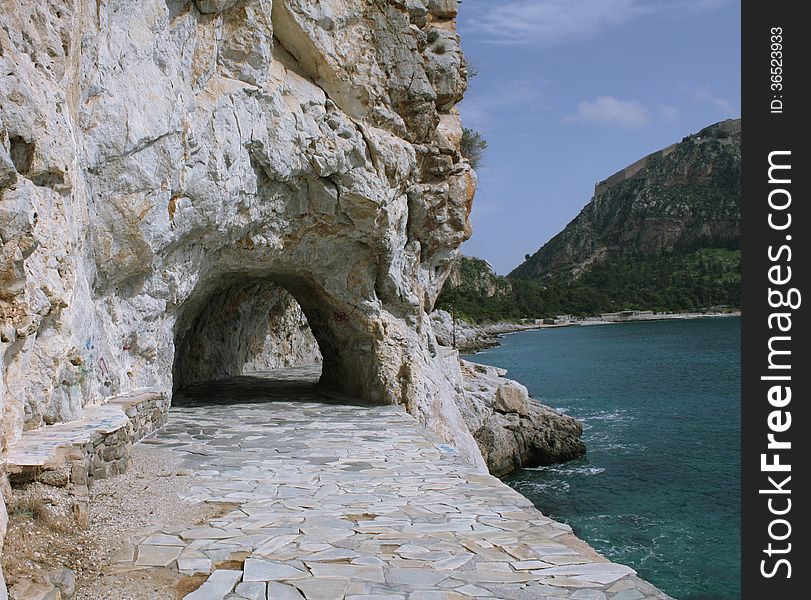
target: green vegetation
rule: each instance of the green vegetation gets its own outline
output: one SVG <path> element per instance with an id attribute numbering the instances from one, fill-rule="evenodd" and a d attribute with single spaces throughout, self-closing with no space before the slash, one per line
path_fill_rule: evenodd
<path id="1" fill-rule="evenodd" d="M 474 170 L 479 166 L 480 162 L 487 147 L 487 142 L 479 132 L 469 128 L 464 128 L 461 143 L 461 153 L 470 163 Z"/>
<path id="2" fill-rule="evenodd" d="M 723 248 L 704 248 L 695 251 L 654 256 L 634 256 L 610 259 L 596 265 L 578 279 L 531 279 L 503 278 L 490 274 L 498 283 L 501 292 L 488 296 L 476 282 L 482 280 L 482 274 L 468 258 L 460 262 L 458 285 L 446 284 L 437 303 L 438 308 L 449 310 L 453 305 L 458 315 L 473 323 L 530 318 L 543 318 L 563 314 L 586 316 L 623 310 L 696 311 L 718 306 L 740 307 L 740 251 Z"/>
<path id="3" fill-rule="evenodd" d="M 456 313 L 473 322 L 546 318 L 561 315 L 587 316 L 627 310 L 651 310 L 659 312 L 701 311 L 720 306 L 740 307 L 740 157 L 741 121 L 728 120 L 709 126 L 677 145 L 647 156 L 628 176 L 624 170 L 609 178 L 611 185 L 603 185 L 575 219 L 534 254 L 524 256 L 525 261 L 505 278 L 496 276 L 485 261 L 461 257 L 438 299 L 438 308 L 455 308 Z M 487 145 L 477 132 L 465 128 L 461 149 L 475 167 Z"/>

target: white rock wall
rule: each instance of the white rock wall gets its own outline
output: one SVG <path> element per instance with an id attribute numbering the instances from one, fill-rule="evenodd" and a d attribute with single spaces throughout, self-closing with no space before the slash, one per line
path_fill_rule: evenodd
<path id="1" fill-rule="evenodd" d="M 465 89 L 465 70 L 452 19 L 454 11 L 443 3 L 297 0 L 80 2 L 8 2 L 3 13 L 0 128 L 2 280 L 4 445 L 19 437 L 23 429 L 80 417 L 84 406 L 129 388 L 158 385 L 171 388 L 176 338 L 228 280 L 271 281 L 289 290 L 300 303 L 324 352 L 326 381 L 373 400 L 404 403 L 430 422 L 452 406 L 424 374 L 433 370 L 433 338 L 424 311 L 432 305 L 450 260 L 470 231 L 467 218 L 476 179 L 458 153 L 460 122 L 453 107 Z"/>
<path id="2" fill-rule="evenodd" d="M 468 219 L 476 178 L 458 151 L 462 127 L 454 106 L 464 93 L 466 73 L 454 26 L 456 2 L 406 0 L 53 0 L 6 0 L 0 13 L 0 361 L 0 448 L 5 448 L 27 429 L 82 417 L 83 407 L 127 390 L 147 386 L 172 390 L 177 342 L 226 281 L 271 282 L 288 290 L 300 304 L 323 354 L 325 384 L 379 402 L 400 403 L 482 468 L 483 460 L 453 398 L 462 391 L 452 361 L 436 362 L 437 349 L 426 312 L 431 308 L 460 244 L 470 235 Z"/>

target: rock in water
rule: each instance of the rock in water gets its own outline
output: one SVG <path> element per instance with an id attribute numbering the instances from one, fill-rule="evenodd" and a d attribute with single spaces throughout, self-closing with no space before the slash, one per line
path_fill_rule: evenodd
<path id="1" fill-rule="evenodd" d="M 582 425 L 572 417 L 561 413 L 529 397 L 526 387 L 504 377 L 506 370 L 462 360 L 462 382 L 466 393 L 458 398 L 462 415 L 480 447 L 491 473 L 497 476 L 503 476 L 523 466 L 533 466 L 557 463 L 580 457 L 587 451 L 581 439 Z"/>

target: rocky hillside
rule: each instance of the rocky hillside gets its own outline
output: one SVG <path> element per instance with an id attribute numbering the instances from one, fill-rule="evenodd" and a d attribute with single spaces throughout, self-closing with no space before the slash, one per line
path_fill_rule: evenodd
<path id="1" fill-rule="evenodd" d="M 445 310 L 455 309 L 458 315 L 474 323 L 547 317 L 563 314 L 588 315 L 627 309 L 648 309 L 664 311 L 698 311 L 719 306 L 740 306 L 740 207 L 741 119 L 720 122 L 640 160 L 596 185 L 593 199 L 568 226 L 506 277 L 496 276 L 484 260 L 460 256 L 439 297 L 438 306 Z"/>
<path id="2" fill-rule="evenodd" d="M 501 315 L 502 307 L 510 301 L 513 291 L 510 281 L 495 274 L 490 264 L 482 259 L 460 255 L 452 267 L 448 278 L 437 302 L 437 308 L 451 313 L 456 312 L 460 318 L 475 321 L 492 316 L 495 320 Z"/>
<path id="3" fill-rule="evenodd" d="M 724 121 L 708 127 L 674 145 L 646 157 L 598 184 L 593 198 L 566 228 L 509 274 L 514 278 L 578 278 L 600 262 L 631 257 L 658 257 L 666 254 L 691 252 L 700 248 L 739 248 L 740 223 L 741 123 L 739 119 Z"/>

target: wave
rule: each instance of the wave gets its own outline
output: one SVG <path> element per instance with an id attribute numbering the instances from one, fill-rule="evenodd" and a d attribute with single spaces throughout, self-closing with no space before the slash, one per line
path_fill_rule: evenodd
<path id="1" fill-rule="evenodd" d="M 611 442 L 604 444 L 591 444 L 593 450 L 598 449 L 604 451 L 618 451 L 639 452 L 639 453 L 643 452 L 648 448 L 644 445 L 640 444 L 634 444 L 612 443 Z"/>
<path id="2" fill-rule="evenodd" d="M 535 493 L 547 493 L 554 492 L 558 493 L 563 492 L 567 492 L 571 489 L 569 483 L 561 480 L 554 481 L 545 483 L 536 481 L 526 482 L 522 482 L 518 488 L 527 488 Z"/>
<path id="3" fill-rule="evenodd" d="M 541 471 L 563 475 L 596 475 L 605 472 L 606 468 L 585 466 L 573 467 L 568 467 L 556 465 L 546 465 L 535 467 L 527 468 L 527 470 L 537 471 Z"/>
<path id="4" fill-rule="evenodd" d="M 602 412 L 593 414 L 579 415 L 576 417 L 583 422 L 594 421 L 603 421 L 616 422 L 631 421 L 635 419 L 635 417 L 622 410 L 613 410 L 615 411 Z"/>

